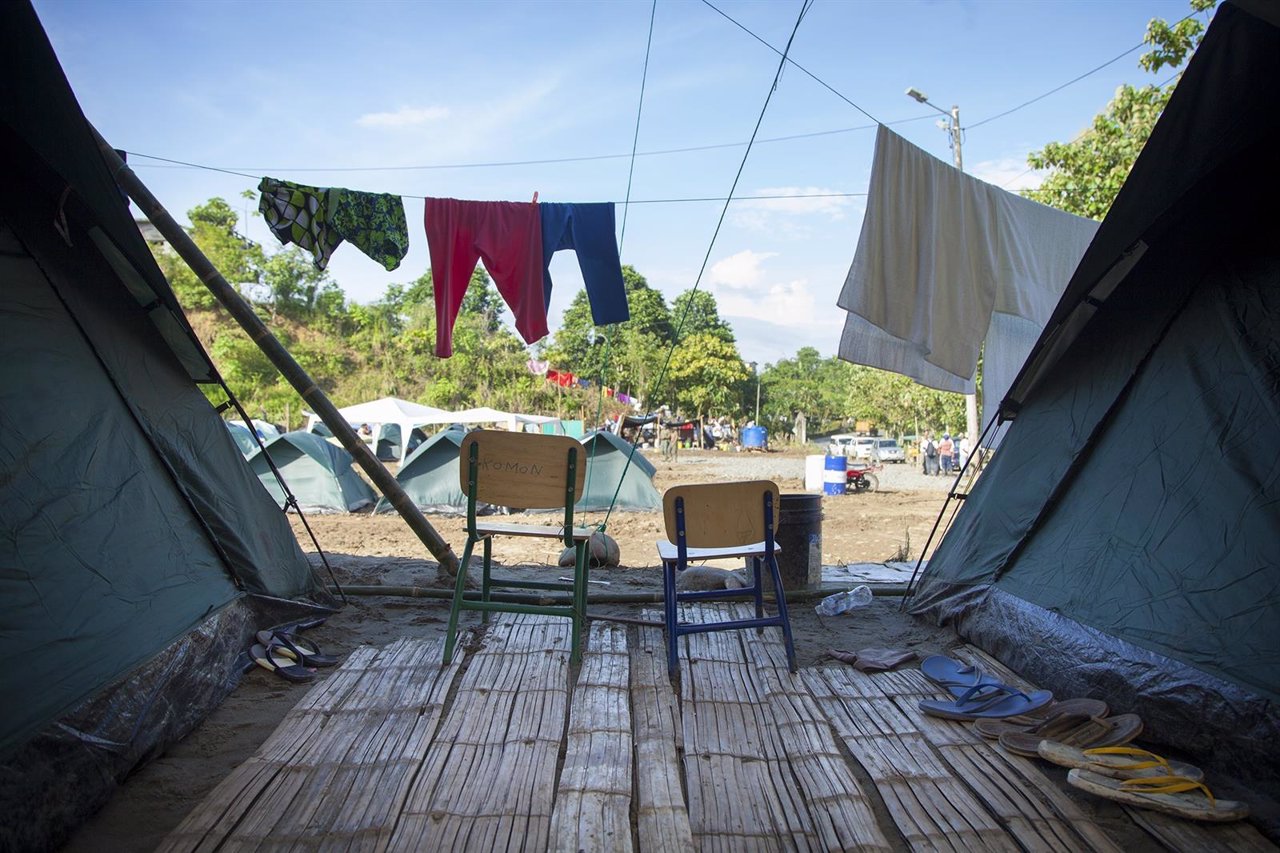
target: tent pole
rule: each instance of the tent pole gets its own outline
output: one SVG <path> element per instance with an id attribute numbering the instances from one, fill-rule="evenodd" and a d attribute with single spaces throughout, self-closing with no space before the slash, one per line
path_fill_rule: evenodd
<path id="1" fill-rule="evenodd" d="M 459 561 L 449 546 L 421 513 L 399 484 L 357 435 L 326 396 L 203 253 L 183 228 L 179 225 L 111 146 L 94 130 L 95 137 L 117 183 L 141 209 L 152 223 L 304 400 L 329 428 L 440 564 L 441 569 L 452 577 L 457 575 Z M 407 435 L 401 438 L 407 446 Z"/>

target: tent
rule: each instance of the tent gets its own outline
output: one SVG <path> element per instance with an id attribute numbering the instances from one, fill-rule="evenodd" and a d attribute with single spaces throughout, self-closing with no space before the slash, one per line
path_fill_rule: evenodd
<path id="1" fill-rule="evenodd" d="M 1280 112 L 1264 93 L 1280 87 L 1280 9 L 1238 1 L 1220 7 L 1170 102 L 1001 407 L 1001 418 L 1012 422 L 993 461 L 962 505 L 913 596 L 911 611 L 954 626 L 960 633 L 1059 695 L 1104 697 L 1115 710 L 1141 713 L 1148 737 L 1263 781 L 1275 796 L 1280 763 L 1280 298 L 1279 175 L 1269 164 L 1280 138 Z"/>
<path id="2" fill-rule="evenodd" d="M 662 499 L 652 481 L 657 468 L 637 449 L 633 451 L 631 443 L 611 432 L 600 430 L 591 433 L 581 439 L 587 452 L 587 470 L 583 496 L 575 506 L 576 511 L 603 511 L 612 507 L 627 510 L 656 510 L 662 507 Z"/>
<path id="3" fill-rule="evenodd" d="M 396 432 L 381 430 L 375 433 L 375 440 L 388 441 L 395 445 L 396 452 L 393 458 L 402 459 L 408 455 L 409 450 L 401 441 L 401 436 L 409 436 L 415 426 L 452 423 L 455 419 L 453 414 L 442 409 L 423 405 L 392 397 L 387 397 L 339 409 L 339 413 L 351 426 L 358 428 L 366 423 L 371 427 L 396 426 Z M 313 431 L 313 427 L 320 422 L 319 416 L 309 412 L 307 431 Z"/>
<path id="4" fill-rule="evenodd" d="M 219 379 L 144 242 L 29 3 L 0 3 L 0 78 L 10 81 L 0 102 L 0 147 L 9 170 L 0 200 L 0 408 L 5 416 L 0 442 L 0 647 L 0 772 L 0 849 L 52 849 L 108 798 L 118 779 L 189 732 L 240 681 L 244 650 L 257 629 L 331 611 L 297 598 L 328 604 L 284 517 L 260 488 L 223 423 L 198 386 Z"/>
<path id="5" fill-rule="evenodd" d="M 377 497 L 375 491 L 352 467 L 352 457 L 347 451 L 314 434 L 303 432 L 290 432 L 266 440 L 265 449 L 259 448 L 248 457 L 249 464 L 278 506 L 285 507 L 285 494 L 266 457 L 270 457 L 303 512 L 317 513 L 354 512 L 372 505 Z"/>
<path id="6" fill-rule="evenodd" d="M 241 423 L 225 421 L 228 431 L 243 455 L 248 456 L 259 449 L 258 441 L 253 432 Z"/>
<path id="7" fill-rule="evenodd" d="M 459 449 L 466 430 L 460 427 L 450 427 L 432 436 L 418 446 L 402 464 L 395 477 L 415 505 L 424 512 L 447 513 L 466 513 L 467 499 L 461 489 L 459 477 Z M 384 497 L 378 502 L 375 512 L 388 513 L 396 511 Z"/>

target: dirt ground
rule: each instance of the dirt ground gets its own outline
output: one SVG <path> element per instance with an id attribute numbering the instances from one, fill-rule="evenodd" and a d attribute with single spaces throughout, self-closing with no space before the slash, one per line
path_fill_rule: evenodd
<path id="1" fill-rule="evenodd" d="M 75 853 L 152 850 L 220 780 L 252 754 L 309 687 L 289 684 L 256 666 L 201 726 L 154 761 L 132 773 L 109 803 L 75 834 L 64 850 Z M 897 464 L 879 471 L 880 487 L 876 492 L 824 498 L 821 529 L 823 565 L 915 559 L 939 516 L 950 481 L 922 475 L 911 466 Z M 343 586 L 440 587 L 436 563 L 398 515 L 309 516 L 307 520 L 329 562 L 326 570 L 299 519 L 291 519 L 296 533 L 320 576 L 328 580 L 329 568 Z M 872 646 L 910 649 L 922 656 L 947 650 L 958 642 L 952 633 L 918 621 L 898 610 L 900 598 L 879 596 L 868 606 L 838 617 L 819 617 L 814 611 L 815 600 L 793 603 L 791 613 L 799 665 L 808 667 L 824 659 L 828 649 L 856 650 Z M 307 635 L 328 652 L 346 654 L 363 644 L 382 646 L 404 637 L 437 637 L 443 633 L 448 613 L 446 600 L 362 594 L 349 596 L 349 604 Z M 685 452 L 671 463 L 651 456 L 658 470 L 654 481 L 660 491 L 676 484 L 762 478 L 774 479 L 785 493 L 803 491 L 804 451 L 763 453 Z M 614 512 L 607 519 L 607 532 L 619 542 L 622 567 L 592 571 L 592 594 L 662 592 L 654 542 L 662 535 L 661 512 Z M 495 547 L 495 557 L 514 573 L 546 575 L 561 549 L 537 540 L 507 537 Z M 430 522 L 459 555 L 464 538 L 462 518 L 432 515 Z M 588 610 L 603 615 L 639 616 L 643 605 L 593 604 Z M 1144 837 L 1128 836 L 1130 849 L 1143 849 Z M 605 514 L 587 514 L 586 523 L 600 522 Z M 464 625 L 478 621 L 477 614 L 464 614 Z M 322 678 L 335 670 L 319 670 Z"/>

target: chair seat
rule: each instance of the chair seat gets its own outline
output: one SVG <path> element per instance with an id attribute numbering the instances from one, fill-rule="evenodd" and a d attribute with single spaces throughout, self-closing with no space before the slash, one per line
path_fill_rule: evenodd
<path id="1" fill-rule="evenodd" d="M 522 536 L 552 538 L 564 538 L 564 525 L 540 525 L 484 522 L 476 521 L 476 532 L 482 537 L 496 535 Z M 585 527 L 573 527 L 572 532 L 573 540 L 588 540 L 592 535 L 595 529 Z"/>
<path id="2" fill-rule="evenodd" d="M 765 552 L 765 542 L 759 542 L 745 545 L 738 545 L 716 548 L 688 548 L 686 553 L 689 561 L 742 557 L 752 557 L 763 556 Z M 658 540 L 657 546 L 660 559 L 664 562 L 672 562 L 678 560 L 678 549 L 676 544 L 663 540 Z M 782 552 L 780 547 L 775 541 L 774 548 L 775 554 Z"/>

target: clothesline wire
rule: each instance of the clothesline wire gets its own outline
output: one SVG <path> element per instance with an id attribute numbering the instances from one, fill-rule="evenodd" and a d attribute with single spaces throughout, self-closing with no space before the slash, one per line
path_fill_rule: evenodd
<path id="1" fill-rule="evenodd" d="M 1011 114 L 1040 101 L 1109 66 L 1138 50 L 1149 45 L 1145 39 L 1141 43 L 1124 51 L 1115 57 L 1042 94 L 1006 110 L 966 126 L 966 130 L 971 130 Z M 1191 12 L 1171 25 L 1175 27 L 1179 24 L 1195 16 L 1198 13 Z"/>
<path id="2" fill-rule="evenodd" d="M 489 168 L 541 165 L 553 165 L 630 158 L 631 154 L 621 153 L 514 161 L 500 161 L 468 163 L 411 165 L 403 166 L 269 168 L 251 169 L 241 167 L 237 169 L 209 166 L 129 150 L 129 155 L 190 168 L 206 169 L 240 175 L 253 171 L 263 174 L 283 174 L 313 172 L 355 172 L 410 171 Z M 878 123 L 758 139 L 755 144 L 783 142 L 877 129 Z M 660 156 L 741 147 L 747 142 L 730 142 L 635 152 L 636 157 Z M 931 113 L 888 122 L 885 126 L 895 126 L 935 118 Z M 141 168 L 161 168 L 141 163 Z"/>
<path id="3" fill-rule="evenodd" d="M 794 60 L 789 58 L 785 58 L 784 54 L 768 42 L 741 23 L 720 9 L 708 0 L 701 0 L 704 4 L 759 42 L 781 56 L 792 65 L 872 121 L 880 124 L 878 119 L 856 103 Z"/>

